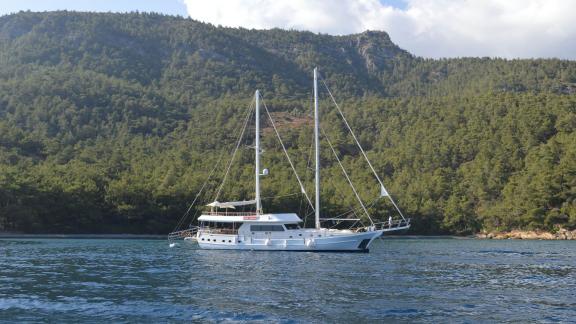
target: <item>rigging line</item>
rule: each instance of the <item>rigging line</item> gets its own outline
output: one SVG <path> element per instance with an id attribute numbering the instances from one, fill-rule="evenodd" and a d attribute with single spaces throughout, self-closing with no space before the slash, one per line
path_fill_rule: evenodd
<path id="1" fill-rule="evenodd" d="M 302 213 L 302 196 L 300 196 L 299 202 L 298 215 L 301 215 Z"/>
<path id="2" fill-rule="evenodd" d="M 360 221 L 357 221 L 355 222 L 351 225 L 350 225 L 349 229 L 351 229 Z M 361 225 L 363 225 L 362 223 Z"/>
<path id="3" fill-rule="evenodd" d="M 360 223 L 360 225 L 365 226 L 361 221 L 360 217 L 357 216 L 355 211 L 361 209 L 359 208 L 355 208 L 350 211 L 338 215 L 333 217 L 333 218 L 337 218 L 350 212 L 355 216 L 360 219 L 360 220 L 355 221 L 350 227 L 347 227 L 350 229 L 354 227 L 357 223 Z M 379 199 L 374 199 L 368 206 L 367 204 L 367 208 L 371 208 L 378 200 Z M 342 218 L 342 220 L 346 220 L 346 218 Z"/>
<path id="4" fill-rule="evenodd" d="M 366 214 L 372 224 L 374 223 L 369 214 L 354 186 L 346 171 L 341 162 L 336 152 L 324 130 L 321 126 L 322 135 L 323 134 L 338 162 L 344 174 L 354 193 L 362 208 Z"/>
<path id="5" fill-rule="evenodd" d="M 286 197 L 299 195 L 302 193 L 292 193 L 290 194 L 275 196 L 261 197 L 261 199 L 270 199 Z"/>
<path id="6" fill-rule="evenodd" d="M 208 183 L 210 179 L 220 164 L 223 158 L 227 151 L 223 151 L 220 155 L 216 163 L 202 186 L 200 190 L 195 197 L 193 201 L 189 206 L 187 210 L 182 217 L 181 217 L 173 231 L 175 231 L 179 229 L 185 221 L 189 214 L 192 208 L 202 193 L 204 189 Z M 240 125 L 234 130 L 234 134 L 237 134 L 240 130 Z M 197 213 L 197 210 L 194 214 L 192 219 L 194 219 Z M 248 114 L 252 109 L 252 103 L 251 105 Z"/>
<path id="7" fill-rule="evenodd" d="M 304 220 L 304 226 L 306 226 L 306 219 L 310 216 L 316 213 L 315 212 L 313 209 L 312 211 L 307 213 L 306 215 L 305 213 Z"/>
<path id="8" fill-rule="evenodd" d="M 340 222 L 335 222 L 333 226 L 332 224 L 331 228 L 330 226 L 329 229 L 332 229 L 341 224 Z M 356 223 L 357 223 L 360 221 L 356 221 L 352 223 L 353 224 L 349 226 L 348 229 L 352 229 Z"/>
<path id="9" fill-rule="evenodd" d="M 362 208 L 360 207 L 356 207 L 358 208 L 354 208 L 345 212 L 332 217 L 333 218 L 339 218 L 341 216 L 348 214 L 353 214 L 360 209 Z M 369 208 L 373 206 L 378 199 L 373 200 L 371 203 L 367 205 L 367 208 Z M 345 219 L 344 217 L 343 219 Z"/>
<path id="10" fill-rule="evenodd" d="M 304 183 L 307 183 L 309 180 L 310 174 L 314 174 L 315 170 L 310 167 L 312 161 L 313 153 L 312 155 L 312 150 L 314 146 L 314 141 L 312 140 L 309 147 L 308 154 L 308 159 L 304 175 L 305 179 L 304 178 Z M 309 213 L 308 206 L 306 206 L 304 221 L 304 225 L 306 224 L 308 216 L 312 215 L 314 212 L 314 208 L 312 209 L 313 213 Z M 314 96 L 312 92 L 309 96 L 309 106 L 314 106 Z M 313 118 L 313 114 L 309 112 L 307 115 L 308 117 Z M 311 134 L 310 138 L 313 138 L 313 129 Z M 312 170 L 314 172 L 308 172 Z"/>
<path id="11" fill-rule="evenodd" d="M 216 163 L 210 172 L 207 178 L 192 202 L 184 214 L 180 219 L 174 230 L 175 231 L 181 227 L 182 225 L 186 220 L 192 208 L 195 204 L 196 202 L 203 192 L 204 189 L 209 182 L 212 176 L 216 170 L 219 166 L 223 158 L 226 153 L 224 150 L 220 155 Z M 193 216 L 191 220 L 193 220 L 196 216 L 198 212 L 199 211 L 196 211 Z M 238 130 L 237 128 L 236 133 Z"/>
<path id="12" fill-rule="evenodd" d="M 313 210 L 314 208 L 310 199 L 308 195 L 307 194 L 302 182 L 299 177 L 286 149 L 273 120 L 270 114 L 266 104 L 263 97 L 261 95 L 263 105 L 264 105 L 265 110 L 270 120 L 274 130 L 285 154 L 290 165 L 293 171 L 300 186 L 302 192 L 305 196 L 307 198 L 308 202 L 312 208 Z"/>
<path id="13" fill-rule="evenodd" d="M 314 145 L 314 141 L 311 141 L 310 144 L 307 156 L 308 156 L 306 167 L 304 173 L 304 183 L 307 183 L 309 179 L 309 170 L 311 170 L 310 166 L 312 159 L 312 150 Z M 304 210 L 302 210 L 302 198 L 300 201 L 299 209 L 299 213 L 301 212 L 305 215 L 304 218 L 304 227 L 306 223 L 308 216 L 312 214 L 309 211 L 310 204 L 309 206 L 308 204 Z M 314 102 L 314 97 L 312 94 L 309 98 L 309 104 L 312 106 Z M 311 114 L 307 114 L 308 117 L 311 117 Z"/>
<path id="14" fill-rule="evenodd" d="M 254 108 L 253 103 L 254 105 L 254 98 L 250 104 L 250 108 L 245 118 L 244 124 L 242 128 L 235 148 L 234 149 L 233 153 L 227 168 L 223 177 L 222 182 L 216 193 L 214 200 L 216 202 L 223 188 L 232 165 L 236 154 L 240 146 L 245 131 L 251 116 L 251 114 Z"/>
<path id="15" fill-rule="evenodd" d="M 385 188 L 381 180 L 368 158 L 364 150 L 360 144 L 355 134 L 351 128 L 343 113 L 331 92 L 326 83 L 322 77 L 320 77 L 323 84 L 330 96 L 338 111 L 344 122 L 351 134 L 356 143 L 360 149 L 362 154 L 367 162 L 374 175 L 381 186 Z M 388 193 L 388 197 L 403 219 L 406 220 L 402 212 L 398 207 L 390 194 Z"/>
<path id="16" fill-rule="evenodd" d="M 230 170 L 236 154 L 238 150 L 240 145 L 249 120 L 253 109 L 253 105 L 254 99 L 251 104 L 250 107 L 249 111 L 245 119 L 244 125 L 243 125 L 241 133 L 238 139 L 237 144 L 232 155 L 230 162 L 227 168 L 221 184 L 216 194 L 214 201 L 218 201 L 217 200 L 223 188 Z"/>
<path id="17" fill-rule="evenodd" d="M 346 196 L 339 188 L 335 183 L 331 177 L 329 177 L 330 182 L 334 188 L 337 193 L 344 199 L 346 198 Z M 352 208 L 346 212 L 334 217 L 337 217 L 350 212 L 354 214 L 355 214 L 355 210 L 359 209 L 357 208 Z"/>
<path id="18" fill-rule="evenodd" d="M 175 231 L 180 228 L 181 225 L 185 222 L 185 218 L 188 216 L 190 211 L 194 205 L 208 183 L 211 177 L 218 166 L 224 154 L 222 153 L 218 161 L 209 174 L 206 180 L 203 185 L 202 185 L 200 190 L 197 194 L 185 213 L 181 218 L 177 225 L 174 229 L 173 231 Z"/>
<path id="19" fill-rule="evenodd" d="M 313 141 L 311 141 L 310 146 L 308 152 L 308 159 L 305 172 L 304 175 L 304 182 L 305 184 L 308 180 L 309 176 L 309 172 L 308 172 L 310 164 L 311 164 L 312 157 L 312 153 Z M 306 224 L 307 218 L 309 214 L 308 213 L 308 209 L 307 207 L 304 213 L 306 215 L 304 219 L 304 224 Z"/>

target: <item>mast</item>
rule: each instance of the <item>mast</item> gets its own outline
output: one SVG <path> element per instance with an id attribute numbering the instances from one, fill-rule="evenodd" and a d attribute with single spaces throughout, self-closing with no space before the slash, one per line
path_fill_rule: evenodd
<path id="1" fill-rule="evenodd" d="M 318 100 L 317 77 L 317 68 L 314 68 L 314 129 L 315 151 L 315 228 L 320 230 L 320 164 L 320 156 L 319 133 L 319 113 Z"/>
<path id="2" fill-rule="evenodd" d="M 255 188 L 256 210 L 256 215 L 259 215 L 261 212 L 260 185 L 260 123 L 259 114 L 260 116 L 259 107 L 259 90 L 256 90 L 255 93 Z"/>

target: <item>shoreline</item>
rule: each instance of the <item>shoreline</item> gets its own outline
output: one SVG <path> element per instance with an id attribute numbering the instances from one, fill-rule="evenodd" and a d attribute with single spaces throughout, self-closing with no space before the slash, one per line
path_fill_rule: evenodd
<path id="1" fill-rule="evenodd" d="M 383 235 L 380 239 L 450 239 L 479 239 L 483 240 L 487 239 L 502 240 L 508 239 L 529 240 L 576 240 L 576 230 L 571 231 L 564 229 L 560 229 L 555 233 L 544 231 L 527 231 L 517 230 L 497 232 L 485 232 L 469 235 L 399 235 Z M 167 235 L 149 234 L 36 234 L 14 233 L 0 233 L 0 240 L 3 239 L 125 239 L 162 240 L 167 239 Z"/>
<path id="2" fill-rule="evenodd" d="M 12 233 L 0 233 L 0 239 L 20 239 L 24 238 L 39 239 L 152 239 L 156 240 L 167 239 L 167 235 L 147 234 L 34 234 Z"/>

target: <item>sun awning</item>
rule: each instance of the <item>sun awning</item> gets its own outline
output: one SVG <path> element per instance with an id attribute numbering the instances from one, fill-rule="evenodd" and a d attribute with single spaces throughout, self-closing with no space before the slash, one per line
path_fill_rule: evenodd
<path id="1" fill-rule="evenodd" d="M 256 204 L 256 200 L 248 200 L 246 201 L 242 201 L 224 202 L 213 201 L 212 203 L 205 205 L 209 207 L 224 208 L 228 208 L 235 209 L 235 207 L 240 206 L 251 205 Z"/>

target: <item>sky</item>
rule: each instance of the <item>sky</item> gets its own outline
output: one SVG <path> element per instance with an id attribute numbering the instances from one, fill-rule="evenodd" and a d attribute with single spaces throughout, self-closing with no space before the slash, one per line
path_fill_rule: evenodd
<path id="1" fill-rule="evenodd" d="M 514 58 L 551 58 L 576 59 L 576 0 L 207 0 L 8 0 L 0 0 L 0 15 L 25 10 L 39 11 L 54 10 L 100 11 L 108 12 L 151 11 L 187 17 L 217 25 L 263 29 L 274 28 L 305 30 L 336 35 L 359 33 L 365 30 L 382 30 L 388 32 L 394 42 L 415 55 L 434 58 L 446 57 L 479 56 Z"/>

